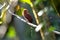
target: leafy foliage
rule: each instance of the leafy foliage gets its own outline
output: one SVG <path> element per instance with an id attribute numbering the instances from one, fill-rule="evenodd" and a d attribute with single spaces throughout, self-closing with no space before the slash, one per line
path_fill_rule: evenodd
<path id="1" fill-rule="evenodd" d="M 37 17 L 40 18 L 39 21 L 41 21 L 41 22 L 45 22 L 46 25 L 44 25 L 44 28 L 43 31 L 48 31 L 48 32 L 52 32 L 57 29 L 59 31 L 60 28 L 60 25 L 59 24 L 60 24 L 60 17 L 56 14 L 56 12 L 53 10 L 50 9 L 50 7 L 52 7 L 51 5 L 48 5 L 49 4 L 49 1 L 48 0 L 34 0 L 34 3 L 31 2 L 31 0 L 19 0 L 19 2 L 21 2 L 21 4 L 22 6 L 14 10 L 17 16 L 17 15 L 23 18 L 22 16 L 22 11 L 23 11 L 23 9 L 25 9 L 25 8 L 28 9 L 29 12 L 32 12 L 30 13 L 32 16 L 34 20 L 33 21 L 34 21 L 34 24 L 36 24 L 35 19 L 34 19 L 34 15 L 32 14 L 33 12 L 32 11 L 34 11 L 34 10 L 31 10 L 33 8 L 34 9 L 35 8 L 36 9 L 36 13 L 38 13 L 38 11 L 41 11 L 41 9 L 43 10 L 46 6 L 48 9 L 47 9 L 47 12 L 45 12 L 46 13 L 46 15 L 44 14 L 41 17 Z M 35 32 L 35 30 L 34 30 L 35 28 L 31 27 L 31 26 L 26 24 L 27 23 L 21 22 L 22 21 L 14 17 L 13 19 L 14 20 L 14 24 L 15 24 L 14 26 L 16 26 L 16 30 L 18 30 L 18 33 L 17 34 L 19 34 L 19 36 L 21 37 L 21 39 L 26 39 L 26 40 L 39 40 L 41 37 L 40 37 L 40 33 L 38 32 L 38 33 Z M 14 28 L 13 25 L 9 25 L 9 29 L 8 29 L 7 35 L 8 37 L 13 38 L 16 36 L 16 33 Z M 4 17 L 2 17 L 2 19 L 0 19 L 0 24 L 2 23 L 2 21 L 5 21 L 5 19 L 4 18 L 5 17 L 6 13 L 3 11 L 3 13 L 5 13 L 4 15 Z M 56 6 L 57 9 L 55 9 L 59 11 L 60 8 L 59 8 L 60 6 L 56 5 L 60 3 L 55 3 L 57 1 L 55 0 L 54 4 L 56 4 L 55 6 Z M 47 23 L 47 21 L 51 23 L 51 25 L 48 25 L 49 26 L 49 28 L 48 27 L 45 27 L 47 25 L 46 23 Z M 0 3 L 4 2 L 4 0 L 0 0 Z M 45 19 L 47 19 L 46 16 L 48 17 L 49 21 Z M 26 4 L 30 6 L 27 6 L 22 4 Z M 49 38 L 50 38 L 50 36 L 53 36 L 53 35 L 49 35 Z M 21 5 L 18 2 L 19 6 Z M 34 7 L 32 7 L 34 5 Z M 43 18 L 43 16 L 45 17 Z M 46 30 L 44 30 L 46 28 Z M 49 39 L 46 37 L 47 39 Z M 21 7 L 24 6 L 24 7 Z M 17 10 L 17 9 L 19 9 Z M 59 2 L 60 2 L 60 1 Z M 51 2 L 50 2 L 51 3 Z M 43 7 L 43 8 L 42 8 Z M 17 28 L 18 27 L 18 28 Z M 18 29 L 19 29 L 19 30 Z M 44 32 L 43 32 L 44 33 Z M 39 34 L 38 33 L 39 33 Z M 20 35 L 21 35 L 21 36 Z"/>
<path id="2" fill-rule="evenodd" d="M 49 30 L 47 31 L 52 32 L 57 28 L 50 26 Z"/>
<path id="3" fill-rule="evenodd" d="M 29 4 L 30 6 L 32 4 L 31 0 L 19 0 L 20 2 Z"/>
<path id="4" fill-rule="evenodd" d="M 9 28 L 7 33 L 7 37 L 12 38 L 16 37 L 16 32 L 13 26 L 11 25 L 9 25 Z"/>
<path id="5" fill-rule="evenodd" d="M 24 8 L 20 8 L 17 12 L 16 10 L 16 14 L 19 16 L 22 16 L 22 12 Z"/>

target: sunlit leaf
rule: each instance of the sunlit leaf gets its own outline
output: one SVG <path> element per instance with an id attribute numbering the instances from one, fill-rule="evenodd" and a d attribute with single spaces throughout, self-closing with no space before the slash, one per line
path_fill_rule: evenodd
<path id="1" fill-rule="evenodd" d="M 30 4 L 28 5 L 32 6 L 32 4 L 31 0 L 19 0 L 20 2 Z"/>
<path id="2" fill-rule="evenodd" d="M 15 30 L 13 26 L 10 26 L 7 34 L 7 37 L 12 38 L 13 38 L 17 35 L 16 34 Z"/>
<path id="3" fill-rule="evenodd" d="M 56 28 L 52 26 L 51 25 L 48 31 L 51 32 L 55 30 Z"/>
<path id="4" fill-rule="evenodd" d="M 0 20 L 0 24 L 3 24 L 1 23 L 6 22 L 6 18 L 5 20 L 6 14 L 6 10 L 4 8 L 1 12 Z"/>
<path id="5" fill-rule="evenodd" d="M 20 8 L 17 12 L 16 10 L 16 14 L 19 16 L 22 16 L 22 12 L 24 8 Z"/>
<path id="6" fill-rule="evenodd" d="M 4 22 L 0 21 L 0 25 L 1 24 Z"/>
<path id="7" fill-rule="evenodd" d="M 4 23 L 3 22 L 1 18 L 0 19 L 0 24 Z"/>

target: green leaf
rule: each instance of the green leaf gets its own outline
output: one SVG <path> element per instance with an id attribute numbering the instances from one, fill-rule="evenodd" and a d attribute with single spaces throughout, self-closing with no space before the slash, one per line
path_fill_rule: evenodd
<path id="1" fill-rule="evenodd" d="M 32 5 L 32 4 L 31 0 L 19 0 L 19 2 L 26 3 L 30 5 L 31 7 Z"/>
<path id="2" fill-rule="evenodd" d="M 48 31 L 51 32 L 55 30 L 56 28 L 52 26 L 51 25 Z"/>
<path id="3" fill-rule="evenodd" d="M 22 16 L 22 12 L 24 8 L 20 8 L 17 12 L 16 10 L 16 14 L 19 16 Z"/>
<path id="4" fill-rule="evenodd" d="M 14 27 L 11 25 L 9 25 L 9 28 L 7 33 L 7 37 L 12 38 L 16 37 L 16 33 Z"/>

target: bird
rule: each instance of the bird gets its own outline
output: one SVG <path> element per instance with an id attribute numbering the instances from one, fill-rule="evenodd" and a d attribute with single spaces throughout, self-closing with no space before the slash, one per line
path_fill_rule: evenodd
<path id="1" fill-rule="evenodd" d="M 25 20 L 31 23 L 33 22 L 33 18 L 32 17 L 29 13 L 27 9 L 24 9 L 22 13 L 23 16 Z"/>

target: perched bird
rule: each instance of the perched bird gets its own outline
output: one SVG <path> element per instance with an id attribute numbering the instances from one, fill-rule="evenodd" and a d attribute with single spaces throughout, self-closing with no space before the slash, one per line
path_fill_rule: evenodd
<path id="1" fill-rule="evenodd" d="M 31 23 L 32 23 L 33 20 L 31 15 L 29 13 L 27 9 L 24 9 L 22 13 L 23 16 L 26 20 L 27 21 Z"/>

